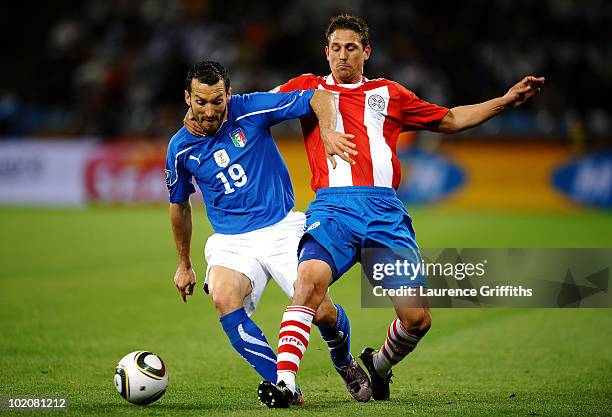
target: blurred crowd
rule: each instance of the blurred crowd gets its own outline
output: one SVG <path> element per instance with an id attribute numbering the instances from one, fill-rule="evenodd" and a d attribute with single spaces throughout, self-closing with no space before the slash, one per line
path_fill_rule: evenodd
<path id="1" fill-rule="evenodd" d="M 105 0 L 6 3 L 2 5 L 3 59 L 0 93 L 0 136 L 86 136 L 110 139 L 121 137 L 154 137 L 166 140 L 178 127 L 186 108 L 182 97 L 186 70 L 194 62 L 205 59 L 218 60 L 229 69 L 234 92 L 266 91 L 305 71 L 325 76 L 329 71 L 323 52 L 325 29 L 330 16 L 344 11 L 365 17 L 370 26 L 373 55 L 366 65 L 366 76 L 394 79 L 426 100 L 448 106 L 467 104 L 501 95 L 527 73 L 547 77 L 544 93 L 520 110 L 509 112 L 469 133 L 473 136 L 535 137 L 547 140 L 600 143 L 612 139 L 612 107 L 607 102 L 612 83 L 612 3 L 604 0 L 502 0 L 447 2 L 286 0 L 269 2 L 194 0 Z"/>

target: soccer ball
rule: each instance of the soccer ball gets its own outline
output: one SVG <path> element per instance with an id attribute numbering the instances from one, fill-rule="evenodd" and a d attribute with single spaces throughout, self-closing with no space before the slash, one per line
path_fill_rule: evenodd
<path id="1" fill-rule="evenodd" d="M 162 397 L 166 390 L 168 382 L 168 373 L 164 363 L 161 358 L 151 352 L 145 351 L 136 351 L 130 353 L 122 358 L 117 365 L 114 379 L 114 383 L 117 390 L 124 399 L 131 403 L 139 405 L 144 405 L 152 403 Z"/>

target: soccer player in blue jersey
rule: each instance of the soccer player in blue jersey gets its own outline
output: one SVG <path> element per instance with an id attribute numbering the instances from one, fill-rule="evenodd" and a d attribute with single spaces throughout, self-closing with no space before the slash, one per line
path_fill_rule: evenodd
<path id="1" fill-rule="evenodd" d="M 193 136 L 183 127 L 173 136 L 168 145 L 165 175 L 170 197 L 170 215 L 179 261 L 174 278 L 175 285 L 184 301 L 193 293 L 196 281 L 190 255 L 192 220 L 189 196 L 196 191 L 192 179 L 198 184 L 206 204 L 207 214 L 215 232 L 207 241 L 205 249 L 207 264 L 205 289 L 212 297 L 222 326 L 235 350 L 266 380 L 276 380 L 277 367 L 275 355 L 261 330 L 250 317 L 256 307 L 269 280 L 273 278 L 288 296 L 292 297 L 297 273 L 297 250 L 299 241 L 304 231 L 305 217 L 303 213 L 293 212 L 294 196 L 287 168 L 270 133 L 270 127 L 285 120 L 307 116 L 314 112 L 318 119 L 322 140 L 350 145 L 352 135 L 335 132 L 336 112 L 333 95 L 327 91 L 299 90 L 284 94 L 262 93 L 232 96 L 229 76 L 224 68 L 216 62 L 206 61 L 193 65 L 186 78 L 185 100 L 203 136 Z M 350 331 L 348 320 L 341 307 L 333 305 L 330 298 L 326 296 L 314 319 L 335 356 L 350 357 L 348 338 Z M 371 390 L 367 375 L 351 356 L 350 363 L 339 371 L 352 395 L 360 401 L 369 401 Z M 291 401 L 301 403 L 301 393 L 296 391 Z"/>

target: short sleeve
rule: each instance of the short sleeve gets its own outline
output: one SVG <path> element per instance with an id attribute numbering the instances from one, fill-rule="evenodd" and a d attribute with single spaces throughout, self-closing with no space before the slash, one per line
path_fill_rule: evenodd
<path id="1" fill-rule="evenodd" d="M 403 131 L 422 130 L 437 130 L 437 126 L 450 110 L 445 107 L 430 103 L 421 99 L 412 92 L 398 84 L 400 92 L 400 108 L 403 127 Z"/>
<path id="2" fill-rule="evenodd" d="M 241 121 L 262 127 L 269 127 L 285 120 L 300 118 L 311 114 L 312 110 L 310 105 L 310 101 L 314 93 L 314 90 L 298 90 L 288 93 L 257 93 L 247 94 L 243 96 L 241 116 L 237 117 L 236 121 Z"/>
<path id="3" fill-rule="evenodd" d="M 180 203 L 188 200 L 190 194 L 195 193 L 195 188 L 191 182 L 192 174 L 184 167 L 184 157 L 181 157 L 189 148 L 182 152 L 177 152 L 171 141 L 168 147 L 166 158 L 165 173 L 165 179 L 167 188 L 169 192 L 169 201 L 173 203 Z"/>

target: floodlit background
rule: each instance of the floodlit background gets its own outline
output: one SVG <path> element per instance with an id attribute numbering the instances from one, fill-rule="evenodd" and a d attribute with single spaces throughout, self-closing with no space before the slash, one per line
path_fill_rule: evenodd
<path id="1" fill-rule="evenodd" d="M 0 160 L 0 203 L 17 204 L 39 200 L 62 205 L 95 201 L 163 201 L 165 192 L 157 171 L 168 139 L 180 126 L 185 109 L 182 92 L 187 68 L 197 60 L 212 59 L 222 62 L 229 70 L 235 92 L 266 91 L 304 72 L 326 75 L 329 71 L 323 52 L 325 27 L 330 16 L 342 11 L 364 15 L 371 27 L 372 58 L 366 64 L 366 77 L 394 79 L 427 100 L 448 107 L 481 101 L 501 95 L 525 74 L 544 75 L 547 79 L 543 93 L 520 109 L 506 113 L 477 128 L 449 138 L 426 132 L 402 138 L 399 146 L 408 163 L 400 193 L 408 203 L 420 204 L 434 201 L 453 206 L 545 210 L 566 210 L 577 202 L 589 206 L 612 206 L 612 170 L 609 155 L 602 154 L 612 143 L 612 115 L 608 101 L 612 77 L 611 21 L 612 5 L 603 1 L 507 1 L 430 3 L 346 1 L 225 2 L 196 0 L 92 1 L 73 2 L 15 2 L 2 5 L 2 28 L 6 32 L 0 89 L 0 141 L 4 155 Z M 303 208 L 312 197 L 303 178 L 307 175 L 297 123 L 286 123 L 274 131 L 294 174 L 298 205 Z M 39 152 L 29 152 L 28 142 L 44 139 Z M 57 173 L 51 161 L 56 149 L 63 162 Z M 23 191 L 34 178 L 47 186 Z M 60 139 L 70 140 L 70 157 L 61 149 Z M 93 140 L 97 145 L 78 152 Z M 44 191 L 57 195 L 43 198 Z"/>
<path id="2" fill-rule="evenodd" d="M 0 365 L 5 371 L 0 381 L 0 395 L 70 396 L 72 414 L 142 414 L 114 393 L 112 378 L 115 362 L 131 350 L 150 349 L 164 358 L 172 376 L 167 396 L 145 411 L 154 415 L 261 414 L 254 392 L 259 378 L 234 353 L 222 332 L 210 300 L 199 291 L 183 306 L 171 282 L 177 264 L 167 214 L 163 166 L 167 141 L 181 126 L 186 107 L 183 101 L 184 78 L 191 63 L 206 59 L 218 60 L 228 68 L 234 93 L 268 90 L 304 72 L 328 75 L 323 34 L 330 16 L 343 12 L 362 15 L 370 25 L 373 53 L 365 68 L 366 77 L 394 79 L 428 101 L 449 107 L 477 102 L 501 95 L 525 75 L 546 76 L 544 91 L 522 107 L 505 113 L 481 126 L 451 137 L 426 131 L 402 136 L 397 148 L 403 162 L 403 180 L 398 192 L 413 216 L 418 241 L 422 247 L 612 247 L 612 110 L 608 103 L 612 85 L 612 3 L 604 1 L 539 1 L 389 2 L 297 0 L 267 2 L 185 0 L 5 2 L 0 6 L 1 49 L 0 88 Z M 352 414 L 375 415 L 411 412 L 429 415 L 607 415 L 612 393 L 612 315 L 609 309 L 436 309 L 432 331 L 408 360 L 397 368 L 391 403 L 362 405 L 350 402 L 331 366 L 319 336 L 314 336 L 300 375 L 309 411 L 325 414 L 330 408 L 344 407 Z M 356 267 L 332 287 L 332 296 L 346 307 L 352 322 L 354 355 L 366 345 L 379 347 L 393 314 L 386 309 L 361 309 Z M 299 210 L 314 197 L 298 122 L 286 122 L 273 131 L 291 172 Z M 286 298 L 271 284 L 255 316 L 273 345 Z M 212 232 L 198 193 L 193 196 L 195 223 L 192 255 L 200 283 L 204 277 L 203 243 Z"/>

